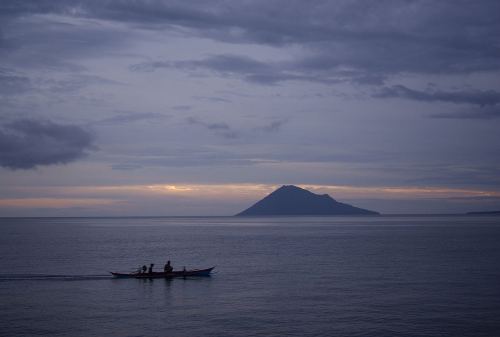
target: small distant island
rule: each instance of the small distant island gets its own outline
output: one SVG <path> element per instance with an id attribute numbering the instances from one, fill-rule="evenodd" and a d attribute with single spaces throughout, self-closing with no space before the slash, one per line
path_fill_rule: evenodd
<path id="1" fill-rule="evenodd" d="M 500 211 L 478 211 L 474 212 L 467 212 L 466 215 L 499 215 L 500 217 Z"/>
<path id="2" fill-rule="evenodd" d="M 293 185 L 284 185 L 273 192 L 247 209 L 235 215 L 238 216 L 270 216 L 283 215 L 288 216 L 311 215 L 380 215 L 377 212 L 360 208 L 347 204 L 339 202 L 334 199 L 327 194 L 319 195 Z"/>

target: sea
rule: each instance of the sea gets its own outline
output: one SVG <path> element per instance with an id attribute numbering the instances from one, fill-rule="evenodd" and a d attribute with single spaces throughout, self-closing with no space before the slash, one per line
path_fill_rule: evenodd
<path id="1" fill-rule="evenodd" d="M 0 218 L 0 336 L 70 336 L 74 337 L 113 336 L 454 336 L 500 336 L 500 216 L 400 216 L 340 217 L 138 217 L 116 218 Z M 216 267 L 211 277 L 169 279 L 114 279 L 109 271 L 130 272 L 145 264 L 155 263 L 155 270 L 161 270 L 168 259 L 176 269 Z"/>

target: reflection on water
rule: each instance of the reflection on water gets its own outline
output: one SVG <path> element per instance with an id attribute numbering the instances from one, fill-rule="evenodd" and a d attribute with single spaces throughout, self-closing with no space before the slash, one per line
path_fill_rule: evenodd
<path id="1" fill-rule="evenodd" d="M 75 281 L 94 280 L 98 280 L 100 279 L 105 280 L 111 278 L 111 275 L 107 274 L 97 275 L 62 275 L 40 274 L 0 274 L 0 282 L 4 281 L 44 281 L 42 280 L 51 281 Z"/>

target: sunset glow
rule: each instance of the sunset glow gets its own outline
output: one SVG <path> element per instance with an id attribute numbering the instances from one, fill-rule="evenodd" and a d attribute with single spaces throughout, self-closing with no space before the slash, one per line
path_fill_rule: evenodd
<path id="1" fill-rule="evenodd" d="M 42 208 L 51 209 L 98 206 L 105 206 L 116 209 L 120 209 L 137 204 L 142 200 L 155 200 L 168 206 L 173 201 L 172 197 L 182 197 L 183 202 L 189 204 L 209 200 L 221 205 L 230 200 L 237 202 L 241 205 L 248 205 L 262 198 L 281 185 L 250 184 L 157 184 L 153 185 L 94 186 L 54 187 L 46 187 L 32 190 L 31 193 L 45 195 L 39 197 L 11 198 L 0 199 L 0 209 L 9 207 L 21 209 L 26 208 Z M 500 193 L 493 191 L 470 189 L 398 187 L 361 187 L 355 186 L 313 185 L 305 184 L 297 186 L 308 189 L 317 194 L 328 194 L 337 200 L 376 199 L 390 200 L 407 199 L 434 199 L 487 197 L 492 198 L 500 198 Z M 30 190 L 22 190 L 28 194 Z M 239 210 L 235 206 L 234 213 Z"/>

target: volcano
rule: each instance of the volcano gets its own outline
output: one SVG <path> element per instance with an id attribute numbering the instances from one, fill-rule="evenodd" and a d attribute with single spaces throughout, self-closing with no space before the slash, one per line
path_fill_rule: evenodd
<path id="1" fill-rule="evenodd" d="M 238 216 L 269 216 L 280 215 L 287 216 L 310 215 L 314 216 L 339 215 L 380 215 L 377 212 L 360 208 L 344 203 L 338 202 L 327 194 L 319 195 L 293 185 L 284 185 L 273 192 L 247 209 L 235 215 Z"/>

